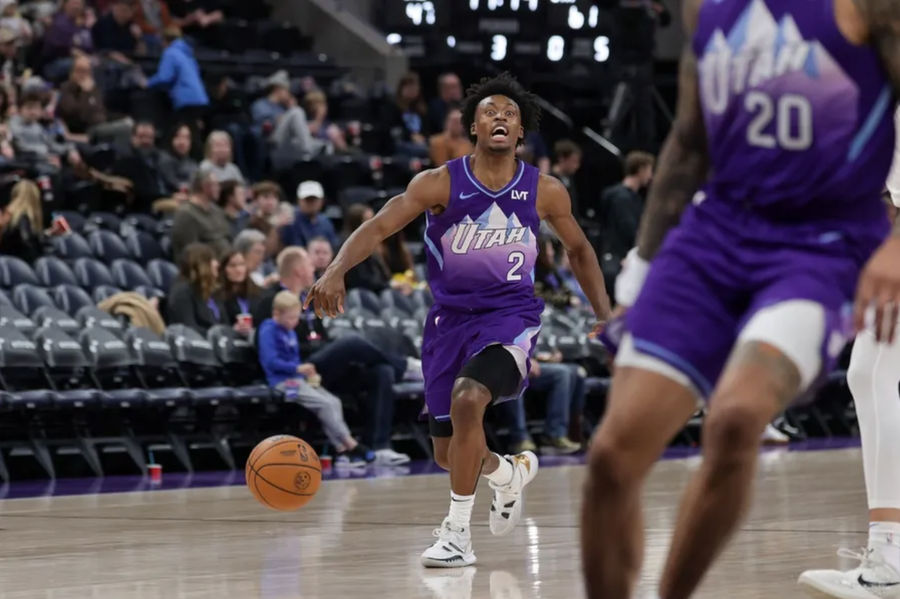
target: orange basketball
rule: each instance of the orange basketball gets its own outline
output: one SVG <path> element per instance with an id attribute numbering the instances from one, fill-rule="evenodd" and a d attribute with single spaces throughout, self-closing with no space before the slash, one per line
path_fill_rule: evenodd
<path id="1" fill-rule="evenodd" d="M 321 481 L 321 464 L 318 456 L 311 446 L 301 439 L 288 435 L 276 435 L 263 440 L 252 451 L 246 463 L 245 472 L 247 486 L 259 502 L 272 509 L 284 511 L 296 510 L 308 503 L 318 491 Z"/>

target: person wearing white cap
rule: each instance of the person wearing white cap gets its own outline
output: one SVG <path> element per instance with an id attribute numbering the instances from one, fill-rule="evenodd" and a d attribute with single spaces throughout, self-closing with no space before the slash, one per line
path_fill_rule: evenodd
<path id="1" fill-rule="evenodd" d="M 282 241 L 285 247 L 294 246 L 306 247 L 309 241 L 316 237 L 324 237 L 330 242 L 333 248 L 338 247 L 338 239 L 332 222 L 325 216 L 321 214 L 324 203 L 324 190 L 320 182 L 309 180 L 303 182 L 298 186 L 297 193 L 298 206 L 295 213 L 294 222 L 282 229 Z"/>
<path id="2" fill-rule="evenodd" d="M 312 137 L 305 111 L 297 104 L 297 100 L 290 92 L 290 81 L 287 71 L 281 70 L 268 77 L 263 83 L 267 91 L 267 95 L 255 101 L 251 108 L 252 121 L 260 134 L 267 140 L 273 151 L 272 160 L 276 167 L 280 161 L 292 162 L 300 158 L 305 158 L 319 153 L 328 145 L 322 140 Z"/>

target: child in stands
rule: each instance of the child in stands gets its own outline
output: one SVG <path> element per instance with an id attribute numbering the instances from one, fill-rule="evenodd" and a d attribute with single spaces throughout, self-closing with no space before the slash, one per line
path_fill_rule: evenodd
<path id="1" fill-rule="evenodd" d="M 321 422 L 326 435 L 338 453 L 336 465 L 360 466 L 374 460 L 374 453 L 354 439 L 343 417 L 341 400 L 320 386 L 320 378 L 313 363 L 302 363 L 295 331 L 301 314 L 301 305 L 298 297 L 288 291 L 282 291 L 274 297 L 272 317 L 261 323 L 257 342 L 260 361 L 270 385 L 284 392 L 289 400 L 294 400 L 315 414 Z"/>

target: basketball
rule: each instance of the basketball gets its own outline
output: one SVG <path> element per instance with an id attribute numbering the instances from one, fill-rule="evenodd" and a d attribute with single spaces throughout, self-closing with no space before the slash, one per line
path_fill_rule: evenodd
<path id="1" fill-rule="evenodd" d="M 293 511 L 307 504 L 315 495 L 321 485 L 321 464 L 318 456 L 311 446 L 301 439 L 290 435 L 276 435 L 263 440 L 253 450 L 248 458 L 245 468 L 246 484 L 257 500 L 268 508 L 281 511 Z"/>

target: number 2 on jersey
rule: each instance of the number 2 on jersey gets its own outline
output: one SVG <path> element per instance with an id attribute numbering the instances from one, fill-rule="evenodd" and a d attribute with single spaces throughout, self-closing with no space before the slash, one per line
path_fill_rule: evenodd
<path id="1" fill-rule="evenodd" d="M 748 112 L 755 113 L 747 130 L 747 141 L 752 146 L 770 149 L 778 148 L 791 151 L 802 151 L 811 147 L 813 140 L 812 108 L 808 99 L 803 96 L 794 94 L 786 94 L 776 99 L 761 91 L 755 90 L 747 93 L 744 100 L 744 107 Z M 774 119 L 775 123 L 775 134 L 765 132 Z"/>
<path id="2" fill-rule="evenodd" d="M 522 281 L 522 276 L 518 271 L 523 266 L 525 259 L 524 253 L 519 251 L 513 251 L 508 256 L 508 263 L 514 265 L 508 270 L 506 281 Z"/>

